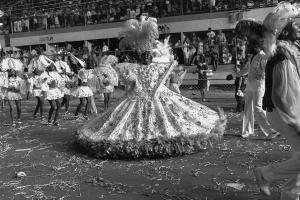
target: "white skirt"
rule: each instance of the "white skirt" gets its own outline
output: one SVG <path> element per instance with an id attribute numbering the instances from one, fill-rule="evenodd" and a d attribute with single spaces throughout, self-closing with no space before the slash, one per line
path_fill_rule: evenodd
<path id="1" fill-rule="evenodd" d="M 21 100 L 22 98 L 21 94 L 18 92 L 14 92 L 8 91 L 5 95 L 5 99 L 8 100 Z"/>
<path id="2" fill-rule="evenodd" d="M 114 86 L 110 84 L 110 85 L 104 87 L 101 92 L 104 93 L 112 93 L 114 90 Z"/>
<path id="3" fill-rule="evenodd" d="M 39 97 L 43 96 L 42 90 L 40 89 L 33 89 L 32 92 L 32 96 L 35 97 Z"/>
<path id="4" fill-rule="evenodd" d="M 65 87 L 61 89 L 62 93 L 65 95 L 71 95 L 72 91 L 71 93 L 71 89 Z"/>
<path id="5" fill-rule="evenodd" d="M 88 86 L 81 86 L 77 87 L 72 93 L 72 97 L 73 96 L 77 98 L 82 98 L 89 97 L 93 96 L 93 93 L 90 87 Z"/>
<path id="6" fill-rule="evenodd" d="M 46 99 L 49 100 L 56 100 L 61 98 L 65 95 L 61 92 L 61 90 L 57 88 L 52 88 L 54 89 L 49 89 L 46 93 Z"/>

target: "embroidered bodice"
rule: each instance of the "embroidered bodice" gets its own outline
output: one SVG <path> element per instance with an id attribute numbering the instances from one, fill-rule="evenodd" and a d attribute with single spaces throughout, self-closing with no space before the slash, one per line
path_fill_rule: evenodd
<path id="1" fill-rule="evenodd" d="M 166 63 L 162 64 L 156 63 L 152 63 L 148 65 L 139 65 L 135 64 L 130 71 L 127 76 L 127 78 L 125 74 L 125 79 L 128 79 L 135 82 L 135 86 L 134 91 L 131 95 L 131 98 L 135 98 L 146 99 L 150 100 L 151 99 L 155 96 L 155 93 L 158 88 L 161 84 L 163 80 L 168 74 L 171 70 L 171 65 L 173 65 L 176 63 Z"/>
<path id="2" fill-rule="evenodd" d="M 249 71 L 248 80 L 251 82 L 255 80 L 262 81 L 264 81 L 265 77 L 265 68 L 267 60 L 267 59 L 263 51 L 262 51 L 256 55 L 251 62 Z"/>
<path id="3" fill-rule="evenodd" d="M 10 77 L 8 81 L 8 87 L 15 88 L 16 89 L 20 89 L 21 81 L 22 81 L 21 78 L 17 77 Z"/>

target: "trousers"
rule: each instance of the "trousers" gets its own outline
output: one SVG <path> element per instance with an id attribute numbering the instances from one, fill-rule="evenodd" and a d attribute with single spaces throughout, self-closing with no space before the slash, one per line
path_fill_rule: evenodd
<path id="1" fill-rule="evenodd" d="M 295 129 L 289 126 L 284 122 L 279 114 L 275 108 L 272 112 L 267 112 L 267 117 L 271 125 L 276 131 L 280 132 L 281 135 L 286 138 L 288 142 L 291 146 L 294 153 L 292 157 L 285 161 L 277 163 L 262 167 L 259 167 L 262 173 L 265 180 L 269 182 L 273 182 L 278 180 L 289 179 L 282 188 L 281 193 L 281 200 L 299 200 L 300 196 L 300 136 Z"/>
<path id="2" fill-rule="evenodd" d="M 260 81 L 256 80 L 254 81 L 248 82 L 245 90 L 245 107 L 243 117 L 243 122 L 242 135 L 250 135 L 254 134 L 254 119 L 255 119 L 263 133 L 267 136 L 273 133 L 274 131 L 271 127 L 269 122 L 268 121 L 266 116 L 266 112 L 262 109 L 262 103 L 265 90 L 265 85 L 263 80 Z"/>

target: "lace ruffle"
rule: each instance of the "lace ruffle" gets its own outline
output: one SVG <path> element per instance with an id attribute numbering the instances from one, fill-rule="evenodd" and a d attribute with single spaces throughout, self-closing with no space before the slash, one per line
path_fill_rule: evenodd
<path id="1" fill-rule="evenodd" d="M 220 120 L 217 121 L 214 127 L 208 135 L 204 134 L 195 135 L 186 137 L 187 136 L 180 136 L 172 138 L 160 138 L 148 140 L 137 141 L 133 140 L 125 141 L 118 141 L 104 140 L 96 142 L 92 141 L 88 138 L 83 136 L 80 132 L 82 130 L 78 130 L 75 134 L 76 138 L 75 146 L 82 148 L 93 157 L 104 159 L 127 159 L 150 158 L 164 158 L 185 155 L 196 153 L 208 149 L 214 143 L 220 139 L 224 132 L 226 124 L 226 118 L 222 112 L 220 112 Z"/>

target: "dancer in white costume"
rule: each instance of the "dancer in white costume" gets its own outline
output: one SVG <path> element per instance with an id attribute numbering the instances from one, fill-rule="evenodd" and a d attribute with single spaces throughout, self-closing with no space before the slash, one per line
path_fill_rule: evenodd
<path id="1" fill-rule="evenodd" d="M 6 58 L 2 60 L 1 65 L 1 71 L 5 71 L 7 72 L 8 80 L 6 81 L 6 85 L 3 85 L 4 93 L 4 99 L 7 100 L 9 106 L 10 116 L 11 122 L 14 127 L 15 123 L 13 115 L 13 103 L 15 103 L 17 112 L 17 123 L 20 123 L 21 117 L 21 101 L 24 97 L 22 95 L 26 94 L 26 88 L 24 88 L 25 82 L 23 79 L 18 76 L 18 73 L 22 78 L 22 74 L 24 70 L 24 68 L 22 63 L 20 60 L 12 58 Z"/>
<path id="2" fill-rule="evenodd" d="M 239 77 L 243 76 L 248 75 L 248 79 L 245 91 L 246 91 L 245 98 L 245 108 L 243 118 L 242 137 L 246 138 L 254 134 L 254 120 L 255 118 L 261 130 L 266 136 L 270 138 L 276 138 L 279 134 L 272 128 L 267 119 L 266 114 L 262 107 L 263 100 L 263 96 L 265 91 L 265 67 L 267 62 L 267 58 L 261 46 L 260 41 L 262 37 L 260 29 L 255 32 L 255 27 L 261 27 L 261 25 L 256 25 L 256 22 L 251 20 L 243 20 L 238 23 L 236 27 L 236 31 L 239 35 L 248 37 L 249 41 L 249 52 L 253 56 L 246 64 L 236 75 Z M 248 29 L 252 29 L 252 33 L 248 36 Z"/>
<path id="3" fill-rule="evenodd" d="M 85 103 L 84 118 L 87 119 L 88 119 L 88 112 L 90 111 L 91 99 L 92 95 L 93 97 L 93 92 L 89 86 L 88 85 L 88 77 L 89 73 L 86 69 L 82 68 L 78 73 L 77 82 L 77 87 L 72 93 L 73 96 L 77 98 L 79 98 L 80 102 L 77 107 L 75 112 L 75 116 L 78 116 L 81 110 L 82 106 L 84 106 L 84 102 L 87 102 Z"/>
<path id="4" fill-rule="evenodd" d="M 42 88 L 43 91 L 46 91 L 45 99 L 49 101 L 50 106 L 48 118 L 48 125 L 52 124 L 55 126 L 59 126 L 58 119 L 61 106 L 61 98 L 63 98 L 64 94 L 61 90 L 61 89 L 64 85 L 64 81 L 63 79 L 57 71 L 55 66 L 52 62 L 47 68 L 48 76 L 46 81 L 47 85 L 45 85 L 46 89 Z M 53 122 L 52 121 L 51 122 L 54 111 L 55 111 Z"/>
<path id="5" fill-rule="evenodd" d="M 1 105 L 1 109 L 4 109 L 5 94 L 6 92 L 5 86 L 9 85 L 8 84 L 8 73 L 3 71 L 1 71 L 1 65 L 0 67 L 0 97 Z"/>
<path id="6" fill-rule="evenodd" d="M 62 100 L 61 107 L 65 106 L 65 115 L 71 114 L 69 112 L 69 105 L 71 96 L 71 92 L 72 86 L 74 83 L 75 82 L 73 73 L 72 73 L 70 68 L 68 64 L 60 59 L 59 57 L 58 59 L 54 64 L 58 72 L 62 78 L 64 83 L 63 84 L 61 88 L 61 90 L 64 95 Z"/>
<path id="7" fill-rule="evenodd" d="M 40 70 L 37 68 L 36 68 L 31 76 L 28 81 L 29 81 L 32 89 L 30 92 L 34 98 L 35 97 L 37 99 L 37 103 L 36 107 L 34 111 L 34 115 L 33 116 L 35 120 L 37 117 L 37 112 L 40 111 L 40 117 L 42 121 L 44 119 L 43 110 L 44 102 L 46 91 L 43 91 L 42 89 L 44 84 L 47 84 L 46 81 L 48 77 L 48 75 L 44 70 Z"/>
<path id="8" fill-rule="evenodd" d="M 154 48 L 158 34 L 157 19 L 142 17 L 140 22 L 136 20 L 131 20 L 127 21 L 121 45 L 128 45 L 140 52 L 141 57 L 146 59 L 139 59 L 144 64 L 131 64 L 125 63 L 123 67 L 125 73 L 120 75 L 130 84 L 130 89 L 125 97 L 117 107 L 113 107 L 102 115 L 96 118 L 78 129 L 76 136 L 78 144 L 85 148 L 94 156 L 100 158 L 128 158 L 151 157 L 166 157 L 194 153 L 206 148 L 210 141 L 223 135 L 226 121 L 225 117 L 217 112 L 206 107 L 169 90 L 164 84 L 166 80 L 177 63 L 173 61 L 173 56 L 169 55 L 167 59 L 160 63 L 154 62 L 147 64 L 152 61 L 146 55 Z"/>
<path id="9" fill-rule="evenodd" d="M 114 91 L 114 87 L 117 86 L 118 86 L 118 74 L 114 68 L 113 67 L 117 64 L 118 60 L 118 58 L 112 55 L 105 55 L 101 60 L 100 66 L 95 69 L 95 71 L 96 73 L 99 78 L 100 88 L 101 93 L 103 93 L 104 97 L 104 109 L 108 109 L 111 95 Z"/>

